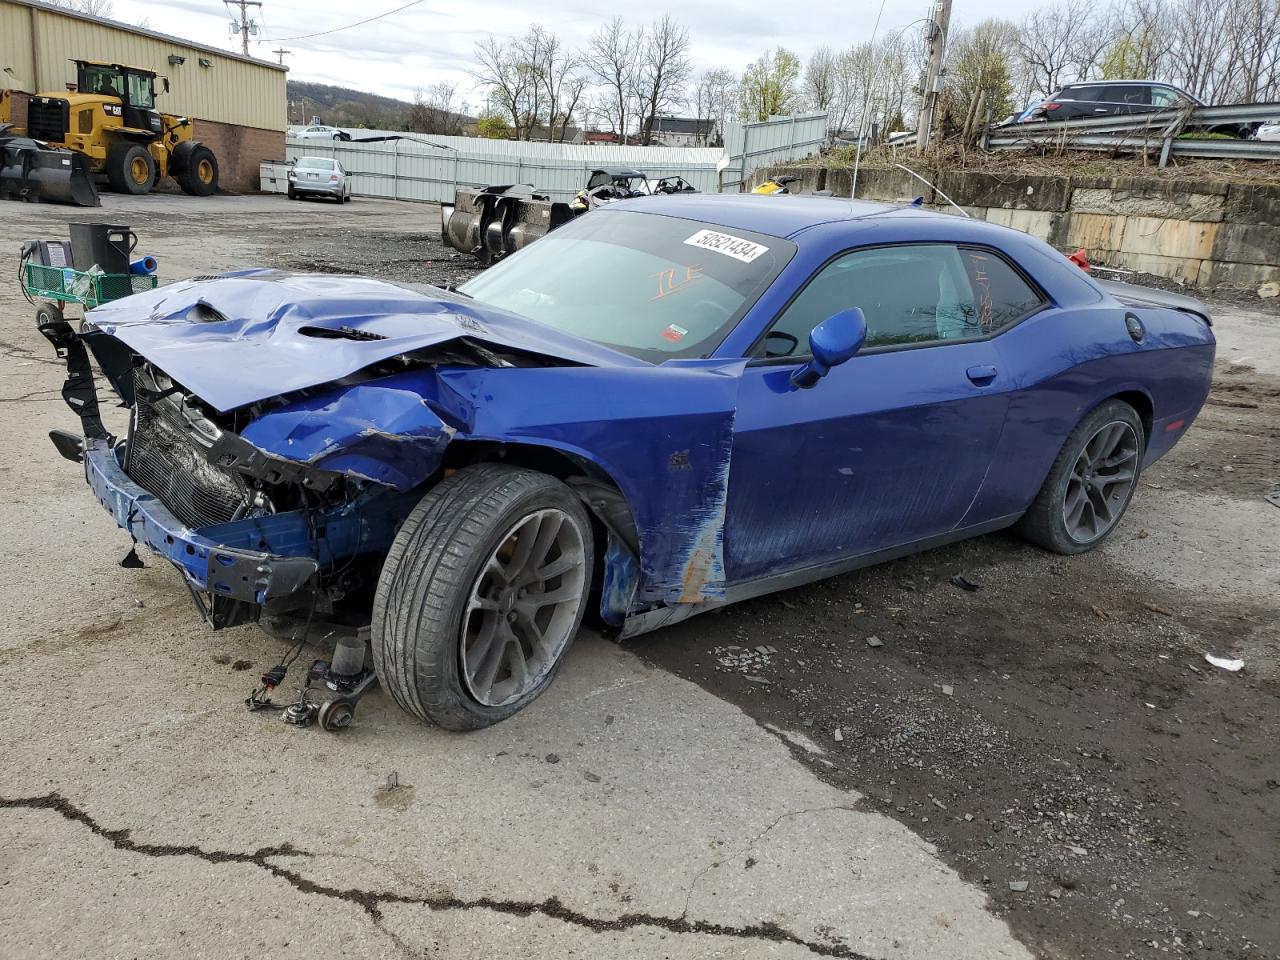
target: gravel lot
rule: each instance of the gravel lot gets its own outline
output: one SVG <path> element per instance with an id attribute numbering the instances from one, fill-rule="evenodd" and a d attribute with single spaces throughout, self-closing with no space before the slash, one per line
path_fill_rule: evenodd
<path id="1" fill-rule="evenodd" d="M 1003 534 L 984 538 L 710 614 L 624 645 L 586 636 L 549 693 L 523 714 L 490 730 L 460 737 L 416 725 L 375 691 L 344 736 L 296 730 L 241 706 L 256 674 L 278 660 L 283 646 L 250 627 L 214 634 L 199 625 L 175 573 L 148 559 L 146 570 L 118 568 L 128 543 L 45 439 L 47 429 L 76 425 L 58 395 L 62 375 L 11 280 L 0 289 L 1 416 L 8 455 L 0 465 L 1 595 L 10 628 L 0 638 L 0 676 L 9 694 L 0 735 L 0 957 L 285 957 L 321 950 L 344 956 L 491 957 L 499 951 L 533 957 L 1027 957 L 1280 957 L 1280 511 L 1262 498 L 1280 485 L 1280 318 L 1272 308 L 1219 304 L 1219 377 L 1209 406 L 1182 444 L 1147 474 L 1124 525 L 1100 552 L 1077 558 L 1052 557 Z M 131 224 L 168 278 L 259 264 L 424 282 L 460 282 L 476 268 L 438 243 L 435 207 L 377 202 L 290 204 L 281 197 L 188 197 L 107 198 L 100 212 L 3 204 L 0 250 L 29 237 L 61 237 L 72 220 Z M 1209 666 L 1205 652 L 1246 660 L 1238 675 Z"/>

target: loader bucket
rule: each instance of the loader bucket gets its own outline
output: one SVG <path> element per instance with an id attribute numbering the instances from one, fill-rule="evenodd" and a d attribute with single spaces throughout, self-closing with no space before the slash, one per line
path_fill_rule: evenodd
<path id="1" fill-rule="evenodd" d="M 491 263 L 527 245 L 572 218 L 574 214 L 568 203 L 551 201 L 546 195 L 536 193 L 528 185 L 505 185 L 473 189 L 461 189 L 456 192 L 454 204 L 442 206 L 442 236 L 447 244 L 457 250 L 477 256 L 485 264 Z"/>
<path id="2" fill-rule="evenodd" d="M 0 130 L 0 198 L 57 203 L 80 206 L 99 206 L 100 200 L 85 157 L 73 151 L 56 148 L 28 137 L 5 134 Z"/>

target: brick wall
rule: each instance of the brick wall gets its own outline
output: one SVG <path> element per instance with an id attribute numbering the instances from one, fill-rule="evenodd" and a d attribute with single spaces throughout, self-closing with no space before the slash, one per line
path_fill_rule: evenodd
<path id="1" fill-rule="evenodd" d="M 10 95 L 10 104 L 11 122 L 17 127 L 25 129 L 27 118 L 27 105 L 30 95 L 22 92 L 12 91 Z"/>
<path id="2" fill-rule="evenodd" d="M 261 160 L 282 160 L 285 156 L 285 132 L 275 131 L 195 119 L 194 136 L 213 151 L 218 161 L 221 190 L 231 193 L 258 192 L 260 183 L 259 170 Z"/>

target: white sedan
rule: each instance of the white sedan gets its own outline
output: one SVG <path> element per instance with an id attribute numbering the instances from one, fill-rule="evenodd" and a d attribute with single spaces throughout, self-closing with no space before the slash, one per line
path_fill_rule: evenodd
<path id="1" fill-rule="evenodd" d="M 312 125 L 293 135 L 294 139 L 310 140 L 314 139 L 334 141 L 351 141 L 351 135 L 337 127 L 325 125 Z"/>
<path id="2" fill-rule="evenodd" d="M 1280 142 L 1280 120 L 1262 123 L 1254 133 L 1254 139 L 1258 141 Z"/>

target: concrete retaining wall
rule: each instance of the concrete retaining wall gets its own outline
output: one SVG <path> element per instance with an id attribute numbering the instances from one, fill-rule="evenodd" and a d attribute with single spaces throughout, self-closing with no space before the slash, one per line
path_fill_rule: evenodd
<path id="1" fill-rule="evenodd" d="M 870 200 L 907 201 L 923 196 L 926 204 L 944 211 L 954 210 L 937 193 L 943 193 L 972 216 L 1028 232 L 1067 252 L 1085 247 L 1092 262 L 1174 279 L 1198 289 L 1251 288 L 1280 279 L 1280 187 L 1220 182 L 1177 182 L 1140 178 L 1018 176 L 965 172 L 919 170 L 920 174 L 936 185 L 936 191 L 898 169 L 860 169 L 857 197 Z M 755 172 L 752 186 L 779 172 L 801 175 L 805 191 L 828 189 L 839 196 L 850 196 L 851 171 L 814 168 L 772 168 Z"/>

